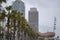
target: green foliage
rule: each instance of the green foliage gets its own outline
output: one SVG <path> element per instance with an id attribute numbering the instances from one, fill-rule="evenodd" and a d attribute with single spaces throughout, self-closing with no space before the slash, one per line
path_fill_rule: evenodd
<path id="1" fill-rule="evenodd" d="M 33 31 L 32 32 L 32 28 L 30 28 L 30 24 L 29 26 L 25 18 L 21 16 L 24 14 L 22 13 L 21 13 L 15 10 L 12 10 L 12 6 L 8 6 L 7 8 L 6 6 L 6 9 L 8 12 L 7 16 L 5 13 L 6 13 L 3 9 L 2 12 L 0 10 L 0 21 L 4 20 L 5 16 L 6 17 L 10 20 L 8 21 L 7 19 L 7 23 L 6 26 L 7 24 L 7 29 L 6 33 L 8 36 L 6 37 L 9 37 L 9 28 L 10 30 L 13 26 L 13 31 L 15 32 L 17 29 L 17 27 L 20 32 L 23 31 L 29 35 L 31 37 L 35 38 L 37 34 Z M 3 27 L 0 26 L 0 32 L 5 30 L 3 28 Z M 6 2 L 6 0 L 0 0 L 0 5 L 2 2 Z M 11 11 L 11 12 L 10 13 L 10 11 Z M 17 21 L 18 22 L 16 22 L 16 21 Z M 16 24 L 17 23 L 17 26 Z M 15 34 L 16 33 L 14 33 L 14 34 Z M 8 40 L 9 40 L 9 39 L 8 38 Z"/>
<path id="2" fill-rule="evenodd" d="M 4 29 L 1 25 L 0 27 L 0 32 L 3 31 L 4 31 Z"/>
<path id="3" fill-rule="evenodd" d="M 12 8 L 12 6 L 8 6 L 7 8 L 6 6 L 7 11 L 11 10 Z"/>
<path id="4" fill-rule="evenodd" d="M 37 34 L 33 31 L 32 32 L 32 28 L 30 28 L 30 25 L 29 25 L 24 17 L 22 17 L 23 14 L 15 10 L 11 10 L 12 8 L 11 6 L 7 7 L 6 8 L 8 12 L 7 16 L 6 14 L 5 16 L 5 11 L 1 12 L 3 13 L 0 12 L 1 16 L 0 15 L 0 19 L 4 19 L 6 16 L 9 20 L 6 25 L 7 25 L 7 29 L 8 29 L 6 32 L 6 34 L 10 35 L 9 34 L 9 28 L 10 30 L 13 26 L 13 31 L 15 32 L 17 29 L 18 27 L 19 32 L 25 31 L 24 32 L 26 33 L 30 36 L 34 38 L 34 36 L 35 38 Z M 11 11 L 10 13 L 10 9 Z M 17 24 L 16 25 L 16 23 L 17 23 Z M 16 33 L 14 33 L 14 34 L 15 34 Z"/>
<path id="5" fill-rule="evenodd" d="M 0 21 L 4 20 L 4 19 L 6 15 L 5 16 L 5 12 L 6 11 L 2 10 L 0 12 Z"/>
<path id="6" fill-rule="evenodd" d="M 5 2 L 7 1 L 5 0 L 0 0 L 0 3 Z"/>

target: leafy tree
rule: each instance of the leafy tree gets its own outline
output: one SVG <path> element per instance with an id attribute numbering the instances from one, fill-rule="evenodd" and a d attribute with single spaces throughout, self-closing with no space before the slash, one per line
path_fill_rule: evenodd
<path id="1" fill-rule="evenodd" d="M 7 26 L 8 32 L 7 30 L 8 40 L 9 40 L 9 32 L 10 24 L 9 26 L 10 18 L 10 10 L 13 8 L 10 6 L 8 7 L 6 7 L 7 12 L 8 10 L 7 18 L 8 18 L 7 22 Z"/>
<path id="2" fill-rule="evenodd" d="M 6 15 L 5 16 L 5 11 L 4 10 L 0 10 L 0 21 L 4 20 L 4 19 Z"/>
<path id="3" fill-rule="evenodd" d="M 5 2 L 7 1 L 5 0 L 0 0 L 0 3 Z"/>
<path id="4" fill-rule="evenodd" d="M 1 16 L 0 14 L 0 20 L 3 20 L 5 17 L 6 16 L 8 18 L 7 23 L 7 31 L 8 37 L 9 37 L 9 28 L 10 30 L 13 26 L 14 34 L 14 40 L 15 40 L 15 33 L 17 29 L 19 31 L 17 32 L 22 32 L 24 37 L 26 34 L 26 33 L 30 36 L 34 38 L 35 38 L 36 35 L 34 31 L 32 31 L 32 27 L 31 29 L 27 22 L 25 18 L 23 16 L 22 18 L 22 13 L 19 12 L 15 10 L 12 10 L 12 6 L 8 6 L 10 7 L 6 7 L 6 10 L 9 12 L 7 13 L 9 14 L 5 15 L 5 11 L 1 12 L 0 11 Z M 1 2 L 0 3 L 5 2 L 7 2 L 5 0 L 1 1 L 3 0 L 0 0 Z M 8 40 L 10 39 L 8 38 Z M 22 39 L 23 39 L 23 38 L 22 37 Z"/>
<path id="5" fill-rule="evenodd" d="M 4 30 L 4 29 L 1 25 L 0 28 L 0 34 L 2 30 L 3 32 Z"/>
<path id="6" fill-rule="evenodd" d="M 0 28 L 0 39 L 2 40 L 3 38 L 4 33 L 3 35 L 3 33 L 4 29 L 1 25 Z"/>

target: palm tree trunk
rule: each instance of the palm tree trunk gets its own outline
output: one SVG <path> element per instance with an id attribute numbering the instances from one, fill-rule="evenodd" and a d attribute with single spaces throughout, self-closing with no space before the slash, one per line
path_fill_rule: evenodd
<path id="1" fill-rule="evenodd" d="M 15 40 L 15 36 L 16 26 L 15 27 L 16 20 L 14 18 L 14 40 Z"/>
<path id="2" fill-rule="evenodd" d="M 17 33 L 18 37 L 18 40 L 20 40 L 20 33 L 19 28 Z"/>
<path id="3" fill-rule="evenodd" d="M 19 31 L 20 27 L 20 19 L 18 22 L 18 40 L 21 40 L 19 39 L 20 37 L 20 29 Z"/>
<path id="4" fill-rule="evenodd" d="M 24 30 L 23 21 L 22 24 L 22 40 L 24 40 Z"/>
<path id="5" fill-rule="evenodd" d="M 8 40 L 9 40 L 9 16 L 8 18 L 7 24 L 8 36 Z"/>

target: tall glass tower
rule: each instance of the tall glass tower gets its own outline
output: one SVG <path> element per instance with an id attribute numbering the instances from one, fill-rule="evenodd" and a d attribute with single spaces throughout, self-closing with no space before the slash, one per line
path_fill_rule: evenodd
<path id="1" fill-rule="evenodd" d="M 20 0 L 17 0 L 13 3 L 12 8 L 14 10 L 16 10 L 20 12 L 21 13 L 23 13 L 24 18 L 25 16 L 25 7 L 24 2 Z"/>
<path id="2" fill-rule="evenodd" d="M 30 8 L 28 15 L 28 21 L 33 31 L 38 32 L 38 12 L 36 8 Z"/>

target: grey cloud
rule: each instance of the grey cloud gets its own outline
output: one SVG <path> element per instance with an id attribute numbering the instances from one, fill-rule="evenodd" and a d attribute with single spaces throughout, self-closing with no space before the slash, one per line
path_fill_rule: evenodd
<path id="1" fill-rule="evenodd" d="M 27 2 L 33 5 L 36 5 L 40 7 L 45 7 L 47 8 L 54 7 L 52 8 L 56 7 L 54 8 L 59 7 L 60 7 L 60 0 L 26 0 Z"/>

